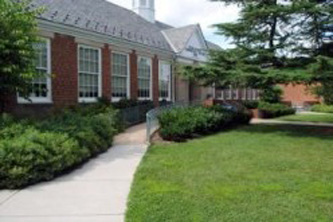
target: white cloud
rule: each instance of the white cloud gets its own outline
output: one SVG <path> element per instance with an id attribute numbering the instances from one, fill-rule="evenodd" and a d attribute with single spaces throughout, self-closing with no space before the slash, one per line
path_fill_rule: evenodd
<path id="1" fill-rule="evenodd" d="M 217 30 L 214 30 L 211 26 L 218 23 L 235 21 L 238 17 L 239 9 L 235 6 L 226 6 L 222 3 L 218 2 L 211 2 L 208 0 L 156 0 L 156 18 L 160 21 L 171 25 L 177 27 L 183 26 L 191 24 L 200 24 L 207 39 L 212 41 L 224 47 L 230 46 L 228 42 L 221 36 L 213 34 Z M 131 9 L 132 5 L 132 0 L 107 0 L 124 7 Z"/>

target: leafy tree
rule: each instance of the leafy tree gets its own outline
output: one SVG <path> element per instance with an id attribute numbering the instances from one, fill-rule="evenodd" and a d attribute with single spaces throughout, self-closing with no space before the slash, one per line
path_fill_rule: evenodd
<path id="1" fill-rule="evenodd" d="M 31 87 L 31 80 L 37 75 L 34 70 L 33 59 L 35 55 L 33 44 L 34 42 L 38 41 L 36 33 L 37 27 L 36 17 L 40 10 L 41 9 L 29 9 L 30 4 L 31 2 L 27 0 L 14 1 L 10 0 L 1 0 L 0 3 L 0 112 L 4 111 L 6 103 L 6 97 L 15 94 L 17 91 L 22 97 L 27 97 L 29 93 L 29 87 Z"/>

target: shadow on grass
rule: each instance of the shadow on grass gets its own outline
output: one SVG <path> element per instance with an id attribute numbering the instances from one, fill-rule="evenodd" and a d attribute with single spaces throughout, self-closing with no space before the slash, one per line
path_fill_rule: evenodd
<path id="1" fill-rule="evenodd" d="M 328 140 L 333 140 L 333 127 L 306 126 L 286 125 L 263 124 L 259 124 L 257 125 L 252 125 L 244 127 L 240 127 L 236 129 L 237 131 L 250 133 L 267 134 L 278 133 L 283 134 L 287 136 L 294 137 L 302 137 L 304 138 L 311 137 Z"/>

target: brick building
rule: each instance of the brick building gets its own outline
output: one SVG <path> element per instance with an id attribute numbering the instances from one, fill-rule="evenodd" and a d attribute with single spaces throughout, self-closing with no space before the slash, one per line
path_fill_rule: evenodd
<path id="1" fill-rule="evenodd" d="M 201 101 L 210 96 L 218 97 L 221 92 L 217 92 L 211 87 L 205 88 L 180 77 L 177 73 L 176 64 L 204 64 L 208 59 L 208 50 L 213 49 L 220 49 L 220 47 L 206 40 L 199 25 L 195 24 L 182 27 L 174 27 L 155 20 L 155 0 L 133 0 L 133 10 L 128 10 L 104 0 L 32 0 L 31 8 L 44 7 L 45 11 L 38 17 L 38 28 L 41 41 L 37 45 L 36 70 L 45 76 L 32 81 L 33 88 L 30 95 L 30 100 L 26 100 L 17 95 L 8 98 L 7 111 L 21 115 L 41 115 L 54 108 L 61 108 L 82 103 L 91 103 L 96 102 L 98 98 L 103 97 L 115 102 L 123 98 L 145 100 L 151 100 L 157 105 L 162 100 L 187 103 L 191 101 Z M 258 92 L 254 90 L 237 91 L 232 89 L 228 95 L 224 91 L 223 96 L 234 99 L 258 99 Z M 287 94 L 285 98 L 294 98 Z M 288 92 L 294 93 L 290 88 Z"/>
<path id="2" fill-rule="evenodd" d="M 31 8 L 44 7 L 45 11 L 38 17 L 38 29 L 41 40 L 36 46 L 37 52 L 36 69 L 43 77 L 36 79 L 32 82 L 33 88 L 30 95 L 30 100 L 26 100 L 18 95 L 8 99 L 7 107 L 10 112 L 27 115 L 37 113 L 46 113 L 53 108 L 60 108 L 79 104 L 96 102 L 98 98 L 103 97 L 115 102 L 123 98 L 129 98 L 143 100 L 152 100 L 157 105 L 160 100 L 189 102 L 194 88 L 187 80 L 182 79 L 175 74 L 175 63 L 190 64 L 205 63 L 208 58 L 208 52 L 210 48 L 220 48 L 214 44 L 206 41 L 199 25 L 191 25 L 184 27 L 176 28 L 155 20 L 155 0 L 133 0 L 133 11 L 129 10 L 103 0 L 32 0 Z M 198 99 L 202 99 L 201 95 L 197 95 Z"/>

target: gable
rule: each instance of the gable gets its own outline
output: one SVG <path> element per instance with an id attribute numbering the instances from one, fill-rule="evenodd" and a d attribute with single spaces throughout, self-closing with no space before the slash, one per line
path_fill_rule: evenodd
<path id="1" fill-rule="evenodd" d="M 201 30 L 197 29 L 192 35 L 188 41 L 185 47 L 181 53 L 179 54 L 183 57 L 201 61 L 207 61 L 208 57 L 208 49 L 206 41 L 204 38 L 204 37 L 201 32 Z"/>

